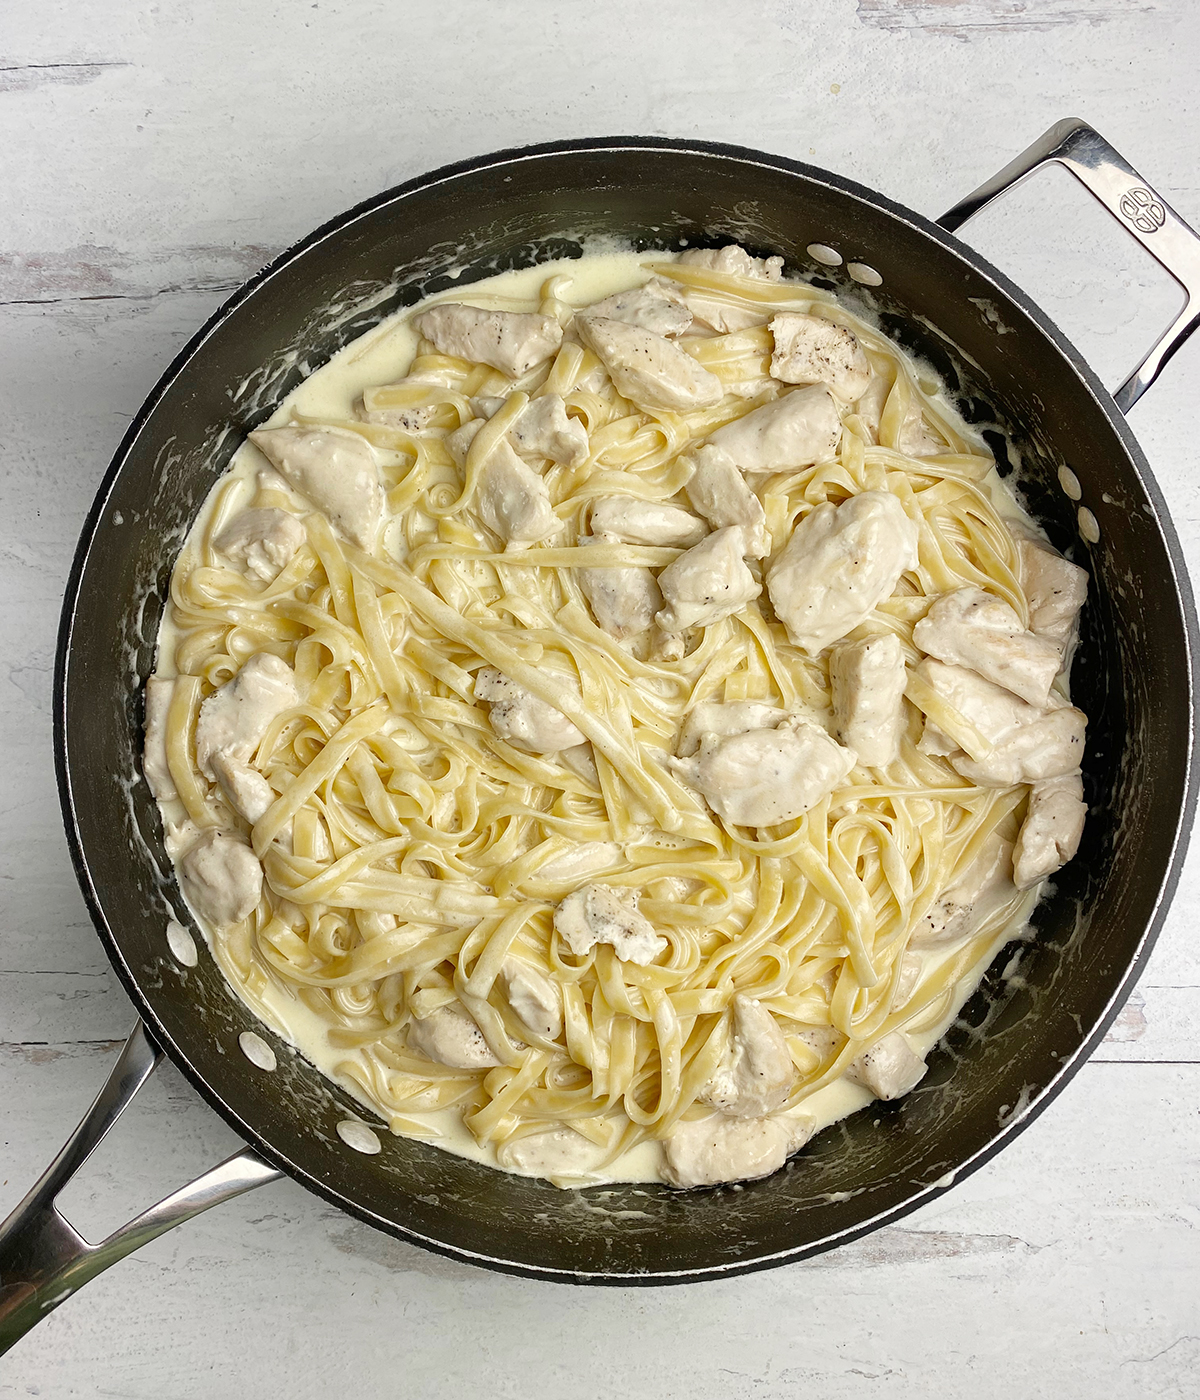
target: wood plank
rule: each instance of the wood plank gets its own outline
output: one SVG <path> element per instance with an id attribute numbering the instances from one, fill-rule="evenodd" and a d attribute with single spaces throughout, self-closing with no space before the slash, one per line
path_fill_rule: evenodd
<path id="1" fill-rule="evenodd" d="M 358 1225 L 288 1182 L 227 1205 L 149 1246 L 64 1305 L 7 1357 L 0 1397 L 28 1393 L 146 1398 L 254 1394 L 325 1395 L 331 1387 L 379 1395 L 402 1374 L 407 1393 L 438 1400 L 484 1384 L 490 1394 L 552 1400 L 569 1381 L 579 1396 L 789 1396 L 813 1386 L 834 1397 L 861 1395 L 864 1380 L 887 1381 L 887 1394 L 906 1400 L 960 1392 L 990 1400 L 1041 1394 L 1047 1377 L 1062 1378 L 1065 1394 L 1133 1399 L 1189 1392 L 1197 1360 L 1195 1300 L 1200 1294 L 1194 1164 L 1200 1152 L 1200 1068 L 1091 1064 L 1037 1122 L 988 1166 L 903 1222 L 817 1259 L 765 1274 L 678 1290 L 578 1290 L 496 1276 L 426 1254 Z M 138 1195 L 186 1174 L 229 1147 L 224 1128 L 168 1074 L 118 1130 L 99 1187 Z M 68 1054 L 5 1077 L 19 1095 L 22 1138 L 11 1171 L 33 1168 L 29 1138 L 42 1139 L 57 1111 L 82 1102 L 78 1060 Z"/>
<path id="2" fill-rule="evenodd" d="M 916 31 L 959 39 L 975 38 L 988 33 L 1039 33 L 1061 28 L 1077 29 L 1081 25 L 1095 26 L 1116 21 L 1126 21 L 1133 15 L 1153 15 L 1157 5 L 1122 3 L 1118 0 L 1040 0 L 1036 3 L 1003 3 L 996 0 L 857 0 L 857 17 L 863 25 L 893 32 Z"/>
<path id="3" fill-rule="evenodd" d="M 272 253 L 356 201 L 439 164 L 503 146 L 620 129 L 739 142 L 833 168 L 931 215 L 941 211 L 1056 119 L 1078 110 L 1097 124 L 1189 220 L 1200 222 L 1193 55 L 1200 49 L 1200 10 L 1189 0 L 841 0 L 806 6 L 775 0 L 737 17 L 715 0 L 674 7 L 547 5 L 533 35 L 502 5 L 314 5 L 137 7 L 105 0 L 52 0 L 6 13 L 0 71 L 0 141 L 7 156 L 0 242 L 0 389 L 5 495 L 0 520 L 0 726 L 8 737 L 0 809 L 0 1214 L 18 1199 L 102 1082 L 132 1017 L 82 908 L 61 835 L 50 750 L 50 679 L 59 599 L 81 520 L 114 446 L 164 365 L 225 294 Z M 1084 1400 L 1196 1395 L 1200 1358 L 1199 1067 L 1200 851 L 1191 857 L 1161 940 L 1136 992 L 1102 1047 L 1054 1105 L 990 1165 L 914 1216 L 832 1255 L 768 1274 L 680 1291 L 572 1290 L 486 1275 L 371 1232 L 286 1182 L 229 1204 L 137 1254 L 53 1315 L 0 1366 L 0 1400 L 29 1396 L 170 1400 L 342 1394 L 549 1396 L 770 1400 L 792 1396 Z M 1063 177 L 1033 181 L 967 230 L 969 239 L 1040 301 L 1112 383 L 1167 319 L 1175 292 Z M 235 1138 L 169 1067 L 159 1072 L 94 1160 L 70 1207 L 98 1229 L 234 1149 Z M 1200 559 L 1200 503 L 1190 407 L 1200 392 L 1200 343 L 1181 353 L 1131 420 L 1161 483 L 1190 560 Z"/>

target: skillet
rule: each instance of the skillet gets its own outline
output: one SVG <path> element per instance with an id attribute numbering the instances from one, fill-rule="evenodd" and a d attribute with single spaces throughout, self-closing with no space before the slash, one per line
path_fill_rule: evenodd
<path id="1" fill-rule="evenodd" d="M 55 744 L 60 795 L 73 862 L 98 933 L 141 1017 L 104 1089 L 51 1167 L 0 1229 L 0 1352 L 100 1270 L 189 1216 L 284 1173 L 373 1227 L 459 1259 L 525 1276 L 586 1283 L 657 1284 L 727 1276 L 810 1256 L 899 1218 L 993 1156 L 1044 1108 L 1101 1040 L 1145 963 L 1177 880 L 1195 800 L 1193 738 L 1196 620 L 1180 549 L 1156 484 L 1123 416 L 1200 321 L 1200 239 L 1090 126 L 1064 120 L 935 224 L 852 182 L 803 164 L 724 144 L 611 137 L 500 152 L 424 175 L 351 210 L 278 257 L 217 311 L 162 376 L 119 448 L 88 516 L 66 590 L 56 665 Z M 139 775 L 141 700 L 173 562 L 191 521 L 241 441 L 304 376 L 384 317 L 433 293 L 505 270 L 577 253 L 584 237 L 610 235 L 648 249 L 738 242 L 868 303 L 887 332 L 933 364 L 993 446 L 1002 472 L 1018 459 L 1024 500 L 1058 547 L 1089 569 L 1093 582 L 1072 684 L 1090 720 L 1084 788 L 1092 811 L 1081 850 L 1037 912 L 1031 937 L 1003 951 L 941 1045 L 920 1088 L 897 1104 L 876 1104 L 822 1134 L 782 1171 L 763 1181 L 696 1193 L 627 1184 L 567 1193 L 456 1158 L 419 1141 L 387 1137 L 378 1155 L 355 1153 L 337 1133 L 338 1122 L 371 1116 L 267 1030 L 229 990 L 208 954 L 185 967 L 166 944 L 167 920 L 191 923 L 163 848 L 158 812 Z M 1113 397 L 1059 331 L 1013 284 L 953 235 L 976 210 L 1049 161 L 1067 167 L 1189 292 L 1185 309 Z M 81 1239 L 53 1203 L 165 1053 L 249 1146 L 96 1244 Z M 272 1045 L 278 1068 L 266 1074 L 238 1052 L 238 1035 L 251 1029 Z M 839 265 L 813 259 L 812 244 L 838 250 Z"/>

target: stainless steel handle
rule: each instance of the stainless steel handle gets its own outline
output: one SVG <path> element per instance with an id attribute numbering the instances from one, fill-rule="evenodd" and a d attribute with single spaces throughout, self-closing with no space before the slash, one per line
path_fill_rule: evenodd
<path id="1" fill-rule="evenodd" d="M 998 173 L 945 213 L 937 222 L 952 233 L 987 204 L 1049 162 L 1058 163 L 1071 172 L 1129 233 L 1137 239 L 1184 290 L 1187 299 L 1180 313 L 1116 392 L 1116 405 L 1126 413 L 1152 383 L 1175 352 L 1200 325 L 1200 237 L 1100 134 L 1081 120 L 1071 117 L 1056 124 Z"/>
<path id="2" fill-rule="evenodd" d="M 96 1244 L 86 1241 L 54 1206 L 57 1196 L 114 1125 L 163 1056 L 139 1019 L 107 1081 L 71 1137 L 26 1197 L 0 1226 L 0 1356 L 56 1306 L 106 1268 L 164 1232 L 215 1205 L 283 1175 L 248 1147 L 151 1207 Z"/>

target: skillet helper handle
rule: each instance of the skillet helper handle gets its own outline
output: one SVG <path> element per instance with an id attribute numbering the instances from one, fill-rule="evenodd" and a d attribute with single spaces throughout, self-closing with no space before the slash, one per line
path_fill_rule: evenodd
<path id="1" fill-rule="evenodd" d="M 56 1306 L 100 1272 L 164 1232 L 214 1205 L 283 1175 L 248 1147 L 151 1207 L 95 1245 L 84 1239 L 55 1207 L 56 1198 L 116 1122 L 163 1057 L 139 1019 L 107 1081 L 71 1137 L 26 1197 L 0 1226 L 0 1356 Z"/>
<path id="2" fill-rule="evenodd" d="M 994 199 L 1046 164 L 1056 163 L 1066 168 L 1184 289 L 1187 299 L 1181 312 L 1115 393 L 1117 407 L 1126 413 L 1152 383 L 1175 352 L 1200 325 L 1200 237 L 1100 134 L 1076 117 L 1060 121 L 988 181 L 946 212 L 937 223 L 952 233 Z"/>

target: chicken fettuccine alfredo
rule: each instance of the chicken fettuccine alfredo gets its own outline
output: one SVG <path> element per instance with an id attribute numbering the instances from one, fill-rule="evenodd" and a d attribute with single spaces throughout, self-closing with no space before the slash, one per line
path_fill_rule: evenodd
<path id="1" fill-rule="evenodd" d="M 598 253 L 484 281 L 391 318 L 310 378 L 246 444 L 205 505 L 177 562 L 146 707 L 145 775 L 161 805 L 181 887 L 227 980 L 259 1015 L 399 1133 L 563 1185 L 637 1178 L 693 1187 L 767 1175 L 834 1118 L 915 1087 L 929 1049 L 1080 838 L 1085 715 L 1070 704 L 1065 677 L 1087 576 L 1049 547 L 996 475 L 990 452 L 956 414 L 934 377 L 835 297 L 733 247 L 673 254 Z"/>

